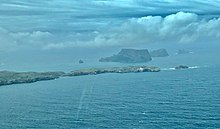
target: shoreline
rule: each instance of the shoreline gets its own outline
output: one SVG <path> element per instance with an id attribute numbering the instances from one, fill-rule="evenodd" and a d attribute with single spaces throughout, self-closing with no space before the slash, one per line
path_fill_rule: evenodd
<path id="1" fill-rule="evenodd" d="M 46 81 L 58 79 L 64 77 L 84 76 L 87 75 L 95 75 L 109 73 L 132 73 L 151 72 L 160 72 L 160 68 L 159 67 L 149 66 L 129 66 L 127 67 L 119 67 L 101 68 L 96 68 L 84 69 L 72 71 L 67 73 L 58 71 L 50 72 L 20 72 L 4 71 L 0 71 L 0 86 L 11 85 L 15 84 L 19 84 L 32 83 L 40 81 Z"/>

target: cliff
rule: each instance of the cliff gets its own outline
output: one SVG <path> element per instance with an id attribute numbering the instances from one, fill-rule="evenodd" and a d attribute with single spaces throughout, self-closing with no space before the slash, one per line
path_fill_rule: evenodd
<path id="1" fill-rule="evenodd" d="M 169 55 L 166 49 L 160 49 L 156 50 L 150 52 L 151 57 L 165 57 L 169 56 Z"/>
<path id="2" fill-rule="evenodd" d="M 151 61 L 152 59 L 148 50 L 146 49 L 139 50 L 133 49 L 123 49 L 116 55 L 115 55 L 108 57 L 102 58 L 98 61 L 103 62 L 114 62 L 129 63 L 141 63 Z"/>

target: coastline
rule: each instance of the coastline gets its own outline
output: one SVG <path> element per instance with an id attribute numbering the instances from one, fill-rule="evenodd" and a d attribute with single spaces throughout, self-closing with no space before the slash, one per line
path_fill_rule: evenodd
<path id="1" fill-rule="evenodd" d="M 83 76 L 88 75 L 93 75 L 109 73 L 132 73 L 151 72 L 159 72 L 160 70 L 160 68 L 159 67 L 149 66 L 129 66 L 127 67 L 120 67 L 102 68 L 98 68 L 84 69 L 72 71 L 68 73 L 58 71 L 50 72 L 20 72 L 4 71 L 0 71 L 0 86 L 17 84 L 30 83 L 32 83 L 40 81 L 45 81 L 54 80 L 63 77 Z"/>

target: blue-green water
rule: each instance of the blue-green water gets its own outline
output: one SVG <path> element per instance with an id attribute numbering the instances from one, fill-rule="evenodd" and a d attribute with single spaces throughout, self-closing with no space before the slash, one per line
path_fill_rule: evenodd
<path id="1" fill-rule="evenodd" d="M 89 128 L 93 129 L 106 128 L 119 128 L 130 129 L 135 128 L 140 129 L 157 128 L 176 128 L 180 129 L 191 128 L 193 129 L 220 128 L 220 66 L 215 63 L 217 65 L 208 65 L 206 62 L 199 67 L 194 69 L 180 70 L 170 70 L 166 69 L 158 73 L 145 73 L 113 74 L 106 74 L 90 76 L 85 76 L 66 78 L 50 81 L 46 81 L 29 84 L 23 84 L 0 87 L 0 129 L 65 129 L 78 128 L 82 129 Z M 191 61 L 187 64 L 196 65 L 199 61 Z M 165 58 L 160 63 L 161 66 L 169 65 L 164 63 Z M 156 61 L 151 62 L 156 64 L 160 61 Z M 172 64 L 172 60 L 168 63 Z M 82 67 L 87 64 L 83 64 Z"/>
<path id="2" fill-rule="evenodd" d="M 175 71 L 163 71 L 159 73 L 121 74 L 108 74 L 93 76 L 86 76 L 71 78 L 65 78 L 53 81 L 49 81 L 18 85 L 6 86 L 0 88 L 0 99 L 1 103 L 0 110 L 0 128 L 7 129 L 45 128 L 49 129 L 92 128 L 195 128 L 220 128 L 220 74 L 220 67 L 212 68 L 205 67 L 203 68 Z"/>

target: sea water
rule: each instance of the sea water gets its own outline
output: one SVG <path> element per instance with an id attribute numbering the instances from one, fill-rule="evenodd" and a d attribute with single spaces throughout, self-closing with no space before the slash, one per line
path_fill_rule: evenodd
<path id="1" fill-rule="evenodd" d="M 28 84 L 19 84 L 0 87 L 0 129 L 72 129 L 76 128 L 83 129 L 116 128 L 123 129 L 174 128 L 183 129 L 188 128 L 197 129 L 216 128 L 220 128 L 220 66 L 215 59 L 215 63 L 199 60 L 193 62 L 193 58 L 200 59 L 196 57 L 186 58 L 182 57 L 170 57 L 153 60 L 149 65 L 158 65 L 162 67 L 162 71 L 157 73 L 139 73 L 117 74 L 105 74 L 88 76 L 68 77 L 50 81 L 45 81 Z M 93 67 L 122 66 L 128 64 L 101 64 L 95 63 L 78 65 L 78 64 L 71 66 L 70 64 L 52 65 L 45 67 L 41 65 L 35 65 L 27 67 L 28 71 L 34 70 L 45 71 L 48 67 L 51 70 L 64 70 L 68 71 L 72 69 L 77 69 L 87 67 Z M 183 70 L 172 70 L 174 66 L 183 62 L 192 68 Z M 12 64 L 7 66 L 16 70 L 25 71 L 25 67 L 16 67 Z M 2 69 L 10 69 L 6 66 L 2 66 Z M 179 59 L 177 62 L 173 59 Z M 167 62 L 164 60 L 170 60 Z"/>

